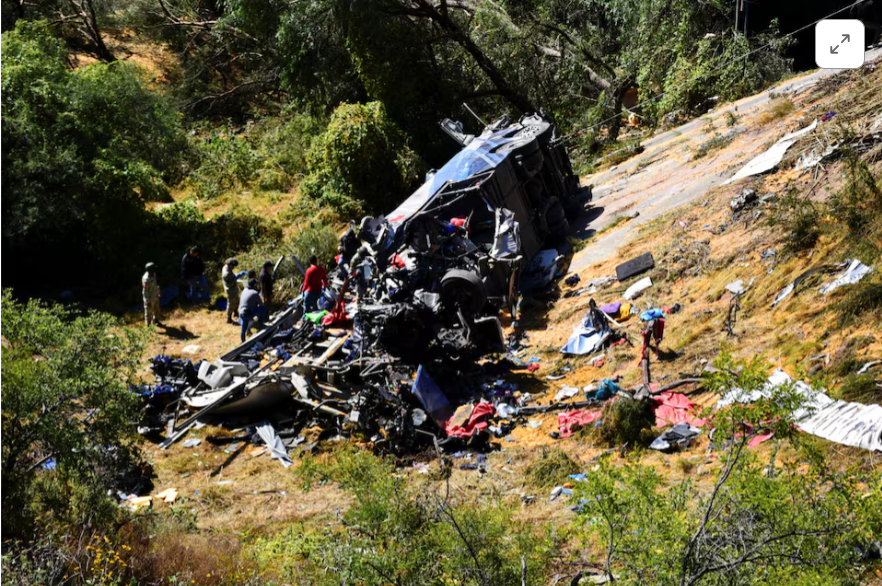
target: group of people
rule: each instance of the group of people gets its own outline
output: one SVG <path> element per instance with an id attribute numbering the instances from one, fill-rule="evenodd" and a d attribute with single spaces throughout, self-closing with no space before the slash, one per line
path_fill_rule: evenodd
<path id="1" fill-rule="evenodd" d="M 226 309 L 227 323 L 238 323 L 241 327 L 241 340 L 245 340 L 254 325 L 267 320 L 274 303 L 273 297 L 275 280 L 273 263 L 265 261 L 259 276 L 255 270 L 237 272 L 238 260 L 234 258 L 227 258 L 220 274 L 227 302 Z M 194 245 L 183 257 L 181 263 L 181 279 L 188 289 L 184 295 L 192 302 L 209 302 L 208 285 L 200 248 Z M 141 283 L 146 325 L 165 326 L 159 320 L 159 311 L 161 292 L 157 279 L 155 262 L 147 262 Z M 318 265 L 318 258 L 314 255 L 309 258 L 310 267 L 306 271 L 301 290 L 307 312 L 316 310 L 323 288 L 329 286 L 325 269 Z M 244 289 L 240 294 L 239 279 L 247 276 Z"/>

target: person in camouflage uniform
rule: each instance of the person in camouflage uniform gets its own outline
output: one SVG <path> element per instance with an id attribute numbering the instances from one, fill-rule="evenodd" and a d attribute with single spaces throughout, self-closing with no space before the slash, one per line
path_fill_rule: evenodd
<path id="1" fill-rule="evenodd" d="M 152 323 L 158 326 L 164 325 L 159 320 L 159 299 L 161 294 L 159 288 L 156 275 L 156 267 L 154 263 L 150 262 L 145 265 L 145 272 L 142 278 L 142 292 L 145 316 L 145 322 L 148 327 Z"/>
<path id="2" fill-rule="evenodd" d="M 240 293 L 237 278 L 241 275 L 237 275 L 235 269 L 238 265 L 238 261 L 234 258 L 228 258 L 225 262 L 222 271 L 222 281 L 227 302 L 226 314 L 227 316 L 227 323 L 233 323 L 232 315 L 237 314 L 240 298 Z"/>

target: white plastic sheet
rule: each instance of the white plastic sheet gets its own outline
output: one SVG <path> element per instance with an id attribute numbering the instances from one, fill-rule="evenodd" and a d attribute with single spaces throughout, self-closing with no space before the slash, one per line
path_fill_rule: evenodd
<path id="1" fill-rule="evenodd" d="M 786 152 L 800 137 L 813 130 L 817 125 L 817 119 L 812 124 L 807 127 L 795 132 L 786 135 L 766 151 L 752 159 L 723 185 L 732 183 L 741 179 L 769 171 L 779 164 Z"/>
<path id="2" fill-rule="evenodd" d="M 842 286 L 856 283 L 863 279 L 866 275 L 872 272 L 873 268 L 863 264 L 860 260 L 852 259 L 848 261 L 848 266 L 844 272 L 833 281 L 821 287 L 819 290 L 821 294 L 826 294 Z"/>

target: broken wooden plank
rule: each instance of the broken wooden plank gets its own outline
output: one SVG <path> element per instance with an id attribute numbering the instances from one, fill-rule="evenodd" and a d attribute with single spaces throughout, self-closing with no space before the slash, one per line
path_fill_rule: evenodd
<path id="1" fill-rule="evenodd" d="M 318 366 L 322 364 L 326 361 L 343 346 L 348 339 L 349 333 L 336 339 L 319 358 L 312 363 L 313 366 Z"/>

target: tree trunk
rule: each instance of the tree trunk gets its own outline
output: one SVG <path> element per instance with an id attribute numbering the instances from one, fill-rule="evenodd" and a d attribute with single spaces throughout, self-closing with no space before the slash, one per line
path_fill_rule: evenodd
<path id="1" fill-rule="evenodd" d="M 633 84 L 632 78 L 628 78 L 619 82 L 612 94 L 613 105 L 612 103 L 613 116 L 609 127 L 608 140 L 613 141 L 617 140 L 621 127 L 621 119 L 623 104 L 622 104 L 624 96 Z"/>
<path id="2" fill-rule="evenodd" d="M 69 0 L 82 20 L 82 32 L 93 46 L 93 52 L 101 61 L 109 63 L 116 60 L 115 56 L 108 48 L 103 40 L 97 21 L 93 0 Z"/>
<path id="3" fill-rule="evenodd" d="M 467 33 L 461 30 L 449 16 L 446 11 L 442 12 L 438 10 L 431 4 L 425 0 L 414 0 L 419 8 L 420 13 L 437 24 L 450 35 L 453 40 L 472 56 L 478 66 L 488 77 L 497 89 L 499 94 L 523 113 L 536 112 L 536 108 L 527 97 L 511 87 L 505 77 L 471 38 Z"/>

